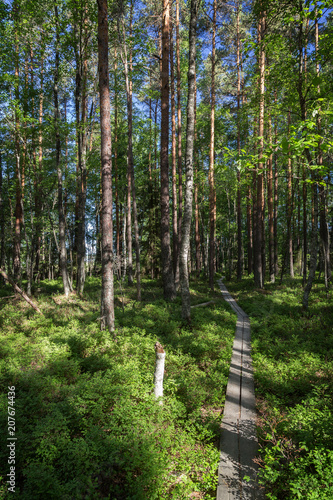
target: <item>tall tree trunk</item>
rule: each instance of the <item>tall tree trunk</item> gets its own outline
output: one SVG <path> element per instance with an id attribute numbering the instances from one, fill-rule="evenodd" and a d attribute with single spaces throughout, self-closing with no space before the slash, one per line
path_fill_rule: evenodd
<path id="1" fill-rule="evenodd" d="M 257 181 L 256 231 L 255 248 L 256 246 L 255 257 L 254 277 L 255 285 L 259 288 L 263 288 L 264 284 L 263 263 L 263 220 L 264 216 L 263 211 L 264 200 L 263 195 L 263 189 L 264 185 L 263 178 L 263 170 L 264 166 L 263 161 L 264 139 L 264 106 L 265 84 L 265 55 L 264 42 L 265 20 L 266 15 L 264 11 L 260 11 L 260 15 L 258 35 L 259 41 L 259 131 L 258 129 L 259 135 L 259 155 Z"/>
<path id="2" fill-rule="evenodd" d="M 304 289 L 303 300 L 303 308 L 306 309 L 308 308 L 309 295 L 311 291 L 313 282 L 315 278 L 315 274 L 317 265 L 318 243 L 318 192 L 317 183 L 315 182 L 312 187 L 313 193 L 313 219 L 311 239 L 310 260 L 309 273 L 306 285 Z"/>
<path id="3" fill-rule="evenodd" d="M 299 26 L 298 41 L 299 48 L 298 55 L 299 60 L 298 63 L 298 83 L 297 88 L 299 96 L 299 101 L 301 113 L 301 120 L 305 122 L 306 116 L 306 99 L 304 95 L 303 88 L 304 79 L 306 82 L 307 76 L 306 60 L 307 56 L 307 47 L 305 43 L 305 53 L 303 57 L 303 50 L 304 46 L 303 41 L 304 36 L 303 33 L 303 17 L 302 12 L 303 6 L 300 1 L 300 11 L 301 17 Z M 303 219 L 303 285 L 306 286 L 307 276 L 307 255 L 308 251 L 307 232 L 307 182 L 306 184 L 307 172 L 305 162 L 303 164 L 303 170 L 302 174 L 303 180 Z"/>
<path id="4" fill-rule="evenodd" d="M 182 223 L 182 228 L 180 252 L 180 279 L 182 303 L 182 318 L 188 322 L 191 320 L 190 307 L 189 277 L 188 274 L 188 255 L 190 240 L 190 235 L 192 212 L 193 190 L 193 158 L 194 138 L 195 104 L 195 76 L 196 68 L 195 64 L 196 58 L 196 32 L 197 16 L 200 0 L 191 0 L 191 12 L 189 36 L 189 57 L 188 80 L 187 124 L 186 137 L 185 168 L 186 181 L 185 184 L 185 196 L 184 211 Z"/>
<path id="5" fill-rule="evenodd" d="M 252 273 L 253 269 L 253 236 L 252 213 L 252 191 L 250 182 L 248 182 L 247 195 L 247 235 L 248 243 L 247 247 L 248 257 L 248 272 L 249 276 Z"/>
<path id="6" fill-rule="evenodd" d="M 325 287 L 327 291 L 331 280 L 331 271 L 330 248 L 330 240 L 327 221 L 326 192 L 324 184 L 325 180 L 323 178 L 322 181 L 319 185 L 319 210 L 320 218 L 319 216 L 320 226 L 320 235 L 324 265 L 324 273 Z M 316 73 L 319 78 L 320 72 L 318 53 L 319 47 L 319 36 L 317 12 L 317 6 L 316 8 L 315 31 L 315 41 L 316 63 Z M 321 139 L 318 142 L 318 164 L 321 168 L 323 164 L 323 157 L 321 145 Z M 321 108 L 319 108 L 319 112 L 317 116 L 317 124 L 318 134 L 321 135 Z M 317 90 L 320 97 L 320 87 L 318 84 Z"/>
<path id="7" fill-rule="evenodd" d="M 278 209 L 278 167 L 277 156 L 277 152 L 275 149 L 274 158 L 274 267 L 275 277 L 278 273 L 278 240 L 277 231 Z M 274 126 L 274 130 L 275 146 L 277 143 L 277 118 L 276 116 Z M 275 103 L 277 103 L 277 93 L 275 89 Z"/>
<path id="8" fill-rule="evenodd" d="M 43 122 L 43 112 L 44 90 L 44 83 L 43 79 L 44 73 L 44 46 L 41 58 L 40 81 L 39 106 L 38 119 L 38 172 L 36 175 L 35 207 L 36 225 L 36 244 L 35 269 L 37 282 L 40 280 L 41 245 L 42 242 L 41 235 L 43 231 L 42 226 L 42 207 L 41 184 L 41 180 L 43 160 L 43 132 L 42 128 Z"/>
<path id="9" fill-rule="evenodd" d="M 154 241 L 155 237 L 154 233 L 155 221 L 155 211 L 154 194 L 154 190 L 152 160 L 153 139 L 152 130 L 152 101 L 150 96 L 149 99 L 149 146 L 148 159 L 149 181 L 148 187 L 149 199 L 149 217 L 148 228 L 149 234 L 148 238 L 149 250 L 150 274 L 152 279 L 154 278 L 154 268 L 155 264 L 154 257 Z M 150 82 L 151 84 L 151 70 L 149 73 Z M 155 127 L 154 132 L 155 134 Z"/>
<path id="10" fill-rule="evenodd" d="M 60 112 L 59 111 L 58 93 L 59 71 L 59 48 L 60 42 L 58 9 L 55 1 L 54 5 L 56 28 L 55 66 L 54 77 L 54 103 L 55 113 L 54 117 L 56 145 L 56 165 L 58 181 L 58 205 L 59 227 L 59 260 L 60 272 L 62 277 L 64 289 L 64 293 L 67 297 L 70 291 L 70 287 L 67 270 L 66 232 L 65 215 L 64 217 L 63 200 L 62 171 L 61 166 L 61 145 L 59 125 Z"/>
<path id="11" fill-rule="evenodd" d="M 16 102 L 15 107 L 15 158 L 16 162 L 15 167 L 15 188 L 16 192 L 15 213 L 15 228 L 13 254 L 13 271 L 14 281 L 17 282 L 20 280 L 21 268 L 21 241 L 22 211 L 22 185 L 20 159 L 20 140 L 19 136 L 20 122 L 18 106 L 19 106 L 19 57 L 18 34 L 18 16 L 19 14 L 16 0 L 13 6 L 15 22 L 15 98 Z"/>
<path id="12" fill-rule="evenodd" d="M 77 132 L 78 154 L 78 209 L 77 232 L 77 291 L 80 295 L 83 293 L 85 278 L 85 255 L 86 251 L 85 238 L 85 223 L 86 201 L 86 185 L 87 171 L 86 164 L 87 142 L 87 65 L 88 63 L 86 49 L 83 49 L 86 37 L 87 13 L 87 8 L 85 5 L 84 10 L 83 22 L 80 27 L 79 44 L 79 49 L 76 56 L 77 72 L 76 112 L 77 116 Z"/>
<path id="13" fill-rule="evenodd" d="M 213 9 L 213 23 L 211 65 L 211 99 L 210 122 L 210 139 L 209 162 L 209 172 L 208 176 L 209 190 L 209 226 L 210 230 L 209 239 L 209 285 L 212 290 L 214 289 L 215 263 L 215 240 L 216 218 L 216 196 L 214 174 L 215 146 L 215 49 L 216 27 L 216 20 L 217 0 L 214 0 Z"/>
<path id="14" fill-rule="evenodd" d="M 242 230 L 242 223 L 241 200 L 241 181 L 240 168 L 237 171 L 237 279 L 240 280 L 242 279 L 243 269 L 243 253 Z M 239 17 L 239 9 L 240 11 L 239 1 L 237 1 L 237 18 L 236 25 L 237 23 L 236 46 L 237 68 L 237 151 L 239 156 L 241 152 L 240 108 L 241 90 L 241 76 L 240 53 L 240 40 Z"/>
<path id="15" fill-rule="evenodd" d="M 135 240 L 136 262 L 137 295 L 137 300 L 141 301 L 141 280 L 140 257 L 139 231 L 138 224 L 134 171 L 133 148 L 133 143 L 132 124 L 133 120 L 132 89 L 132 80 L 131 76 L 132 72 L 132 54 L 130 48 L 130 62 L 128 66 L 128 60 L 125 29 L 122 19 L 123 48 L 122 53 L 124 68 L 126 88 L 127 104 L 128 132 L 128 152 L 127 156 L 128 160 L 128 173 L 129 185 L 131 189 L 133 205 L 134 227 Z M 129 268 L 132 261 L 130 254 L 132 247 L 132 233 L 127 226 L 128 236 L 128 244 Z M 131 3 L 130 35 L 131 37 L 132 25 L 132 12 L 133 6 Z M 129 269 L 128 278 L 130 283 L 133 279 L 132 274 Z M 128 210 L 130 213 L 130 195 L 127 201 L 129 201 Z M 129 218 L 127 222 L 129 224 L 132 218 Z"/>
<path id="16" fill-rule="evenodd" d="M 291 158 L 289 142 L 288 143 L 288 159 L 287 182 L 288 189 L 287 208 L 287 244 L 289 260 L 289 264 L 290 276 L 294 278 L 293 253 L 292 223 L 293 206 L 292 187 L 292 162 Z M 290 126 L 291 120 L 290 111 L 289 109 L 288 116 L 288 137 L 290 133 Z"/>
<path id="17" fill-rule="evenodd" d="M 252 246 L 253 252 L 253 273 L 255 277 L 256 257 L 256 253 L 258 249 L 256 242 L 257 232 L 257 221 L 258 217 L 257 212 L 257 175 L 258 167 L 256 164 L 252 170 L 252 186 L 250 186 L 252 191 L 252 238 L 253 248 Z M 257 123 L 258 121 L 257 116 L 254 116 L 253 133 L 253 137 L 255 138 L 254 143 L 254 154 L 258 154 L 258 147 L 257 143 L 258 129 Z"/>
<path id="18" fill-rule="evenodd" d="M 176 0 L 176 55 L 177 77 L 177 134 L 178 146 L 177 151 L 178 173 L 178 233 L 179 241 L 178 248 L 180 247 L 182 216 L 183 196 L 182 173 L 182 121 L 181 114 L 182 116 L 181 103 L 181 81 L 180 58 L 180 36 L 179 23 L 180 25 L 179 16 L 179 0 Z"/>
<path id="19" fill-rule="evenodd" d="M 122 36 L 122 40 L 120 41 L 122 49 L 122 56 L 124 67 L 126 86 L 127 113 L 128 133 L 127 156 L 127 219 L 126 223 L 127 231 L 127 270 L 128 284 L 133 285 L 133 263 L 132 240 L 132 202 L 133 189 L 132 182 L 133 160 L 133 149 L 132 142 L 133 138 L 132 127 L 132 83 L 128 73 L 128 61 L 127 54 L 126 37 L 124 24 L 124 20 L 121 19 L 122 25 L 118 28 L 119 36 Z M 130 23 L 132 23 L 132 6 L 131 9 L 131 19 Z M 120 33 L 120 29 L 122 30 L 122 34 Z M 134 213 L 134 206 L 133 211 Z"/>
<path id="20" fill-rule="evenodd" d="M 115 198 L 116 220 L 116 253 L 119 260 L 120 258 L 120 232 L 119 209 L 119 204 L 118 181 L 118 90 L 119 92 L 118 86 L 117 63 L 117 48 L 115 48 L 114 57 L 114 84 L 115 88 L 114 103 L 114 157 L 115 179 Z"/>
<path id="21" fill-rule="evenodd" d="M 194 116 L 194 159 L 195 169 L 194 192 L 195 220 L 195 244 L 196 252 L 195 250 L 196 258 L 196 266 L 197 276 L 199 277 L 201 270 L 201 259 L 200 242 L 199 219 L 199 204 L 198 200 L 199 190 L 198 167 L 199 160 L 198 156 L 198 152 L 196 147 L 197 137 L 197 124 L 196 126 L 197 109 L 196 108 L 197 100 L 196 72 L 195 75 L 195 87 L 194 98 L 195 96 L 194 111 L 195 115 Z"/>
<path id="22" fill-rule="evenodd" d="M 173 33 L 171 28 L 170 43 L 170 55 L 171 77 L 171 105 L 172 127 L 172 201 L 172 212 L 173 234 L 173 269 L 176 289 L 178 287 L 179 281 L 179 241 L 178 228 L 177 205 L 177 187 L 176 164 L 176 118 L 175 95 L 175 81 L 174 69 L 173 46 Z"/>
<path id="23" fill-rule="evenodd" d="M 107 327 L 110 332 L 114 332 L 115 327 L 114 322 L 114 293 L 113 270 L 113 232 L 112 209 L 112 164 L 110 106 L 109 76 L 108 61 L 108 9 L 107 0 L 97 0 L 98 6 L 98 55 L 99 77 L 100 107 L 101 147 L 102 189 L 102 210 L 101 219 L 102 227 L 102 287 L 101 310 L 101 330 Z"/>
<path id="24" fill-rule="evenodd" d="M 5 269 L 5 223 L 4 212 L 3 191 L 3 184 L 2 161 L 2 153 L 0 149 L 0 268 Z"/>
<path id="25" fill-rule="evenodd" d="M 175 292 L 174 277 L 172 265 L 170 243 L 169 216 L 169 162 L 168 155 L 169 133 L 169 51 L 170 29 L 170 5 L 169 0 L 163 0 L 162 27 L 162 60 L 161 83 L 161 158 L 160 162 L 161 178 L 161 241 L 162 269 L 164 296 L 166 300 L 174 300 L 175 296 Z"/>
<path id="26" fill-rule="evenodd" d="M 274 250 L 274 214 L 273 191 L 273 155 L 271 154 L 267 161 L 268 166 L 267 177 L 267 187 L 268 209 L 268 216 L 269 248 L 269 270 L 270 280 L 273 284 L 275 281 Z M 268 123 L 268 141 L 271 145 L 272 141 L 272 132 L 271 115 L 269 112 Z"/>

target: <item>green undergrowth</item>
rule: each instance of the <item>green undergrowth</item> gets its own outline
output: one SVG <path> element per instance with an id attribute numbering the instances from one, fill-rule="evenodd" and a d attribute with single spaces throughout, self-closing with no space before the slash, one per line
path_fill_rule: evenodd
<path id="1" fill-rule="evenodd" d="M 180 297 L 172 305 L 163 301 L 161 283 L 143 279 L 141 304 L 135 300 L 135 290 L 115 282 L 116 328 L 117 343 L 109 333 L 99 329 L 100 302 L 100 279 L 90 278 L 87 282 L 83 300 L 72 294 L 67 300 L 62 294 L 61 281 L 43 281 L 33 297 L 45 315 L 40 316 L 22 300 L 7 297 L 12 293 L 9 287 L 0 288 L 0 376 L 2 388 L 0 402 L 1 447 L 0 452 L 0 498 L 16 497 L 24 500 L 65 499 L 164 499 L 215 498 L 217 475 L 219 433 L 235 328 L 235 316 L 217 293 L 209 292 L 206 284 L 195 283 L 191 291 L 193 304 L 214 300 L 214 304 L 193 309 L 191 326 L 182 325 Z M 15 430 L 17 439 L 15 453 L 16 494 L 7 492 L 8 466 L 7 427 L 7 386 L 15 386 Z M 157 340 L 164 346 L 166 353 L 163 406 L 153 397 L 153 380 L 155 365 L 154 345 Z"/>
<path id="2" fill-rule="evenodd" d="M 255 373 L 257 407 L 259 412 L 260 478 L 265 487 L 267 499 L 292 499 L 333 500 L 333 313 L 332 290 L 327 295 L 323 283 L 316 282 L 310 295 L 309 308 L 306 312 L 301 308 L 303 291 L 300 279 L 287 280 L 282 284 L 266 284 L 264 290 L 254 289 L 253 279 L 245 279 L 239 283 L 225 283 L 229 290 L 237 299 L 241 307 L 251 316 L 252 354 Z"/>

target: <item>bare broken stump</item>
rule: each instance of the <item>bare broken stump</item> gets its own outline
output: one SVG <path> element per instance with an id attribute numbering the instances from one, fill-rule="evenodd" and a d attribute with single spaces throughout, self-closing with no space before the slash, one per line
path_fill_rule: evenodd
<path id="1" fill-rule="evenodd" d="M 163 397 L 163 384 L 164 372 L 165 358 L 166 354 L 164 350 L 162 345 L 157 341 L 155 345 L 156 359 L 155 367 L 154 382 L 154 394 L 157 399 Z M 162 404 L 162 400 L 160 400 L 160 404 Z"/>

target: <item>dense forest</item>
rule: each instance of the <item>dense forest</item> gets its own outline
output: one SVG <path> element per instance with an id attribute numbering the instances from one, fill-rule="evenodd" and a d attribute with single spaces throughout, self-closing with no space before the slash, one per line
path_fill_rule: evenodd
<path id="1" fill-rule="evenodd" d="M 277 416 L 292 414 L 307 404 L 329 422 L 332 408 L 331 265 L 333 230 L 332 160 L 333 156 L 333 8 L 330 0 L 192 0 L 188 1 L 88 0 L 0 0 L 0 326 L 4 332 L 0 349 L 0 376 L 7 387 L 21 386 L 21 438 L 27 449 L 20 459 L 16 490 L 21 498 L 162 498 L 214 498 L 220 413 L 228 374 L 235 320 L 217 292 L 216 277 L 222 277 L 245 309 L 254 314 L 254 359 L 256 383 L 260 393 L 262 464 L 267 498 L 332 498 L 332 478 L 323 486 L 333 459 L 330 426 L 323 428 L 315 448 L 299 434 L 309 423 L 287 424 Z M 151 356 L 155 341 L 161 342 L 175 365 L 169 369 L 163 410 L 150 398 Z M 290 382 L 266 380 L 263 365 L 280 374 L 286 369 L 273 364 L 288 351 L 301 355 L 290 374 Z M 300 485 L 309 474 L 319 496 L 306 496 Z M 159 450 L 147 428 L 166 433 Z M 7 498 L 6 484 L 0 483 L 0 498 Z M 25 410 L 36 416 L 30 423 L 22 416 Z M 312 345 L 311 330 L 318 333 L 318 343 Z M 125 419 L 126 415 L 134 421 L 135 432 Z M 22 294 L 29 305 L 17 305 Z M 292 332 L 292 340 L 284 338 L 286 329 Z M 209 306 L 193 309 L 205 300 Z M 66 472 L 73 468 L 78 480 Z"/>
<path id="2" fill-rule="evenodd" d="M 204 272 L 213 288 L 215 271 L 222 270 L 227 276 L 253 273 L 256 286 L 262 288 L 266 279 L 272 282 L 286 273 L 302 275 L 305 287 L 304 304 L 306 308 L 315 270 L 320 269 L 328 288 L 331 277 L 330 242 L 332 215 L 331 173 L 332 11 L 328 2 L 249 2 L 193 4 L 110 3 L 109 4 L 84 1 L 50 3 L 39 7 L 33 2 L 2 2 L 1 43 L 1 268 L 13 276 L 15 283 L 26 277 L 28 295 L 38 280 L 62 275 L 66 295 L 75 288 L 79 294 L 83 292 L 86 273 L 101 274 L 103 245 L 110 245 L 113 273 L 132 282 L 135 276 L 140 300 L 140 275 L 155 277 L 162 275 L 165 299 L 173 300 L 182 274 Z M 112 177 L 109 188 L 103 187 L 103 155 L 112 155 L 107 161 Z M 109 242 L 103 241 L 104 215 L 108 220 Z"/>

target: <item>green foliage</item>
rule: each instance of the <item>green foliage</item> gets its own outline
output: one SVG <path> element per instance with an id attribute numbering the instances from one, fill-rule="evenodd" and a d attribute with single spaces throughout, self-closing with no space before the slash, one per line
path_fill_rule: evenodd
<path id="1" fill-rule="evenodd" d="M 46 316 L 38 316 L 23 302 L 1 302 L 2 316 L 0 361 L 1 387 L 15 385 L 17 497 L 28 500 L 48 498 L 173 499 L 187 499 L 195 491 L 207 499 L 214 498 L 217 482 L 218 447 L 221 417 L 236 320 L 219 295 L 214 295 L 215 305 L 194 309 L 191 328 L 182 326 L 180 300 L 171 306 L 162 299 L 162 289 L 157 282 L 145 280 L 143 284 L 143 303 L 134 302 L 135 288 L 126 289 L 124 295 L 116 296 L 117 343 L 104 331 L 100 331 L 98 323 L 99 310 L 100 280 L 92 278 L 87 280 L 85 300 L 73 295 L 68 299 L 58 293 L 60 282 L 42 282 L 38 303 Z M 157 404 L 153 395 L 153 378 L 155 366 L 155 340 L 162 342 L 167 354 L 166 361 L 163 406 Z M 6 432 L 1 434 L 1 498 L 9 498 L 6 489 L 7 459 Z M 198 284 L 192 288 L 192 303 L 204 302 L 212 298 L 212 291 L 207 298 L 205 285 Z M 7 392 L 3 391 L 0 398 L 0 425 L 6 430 Z"/>

